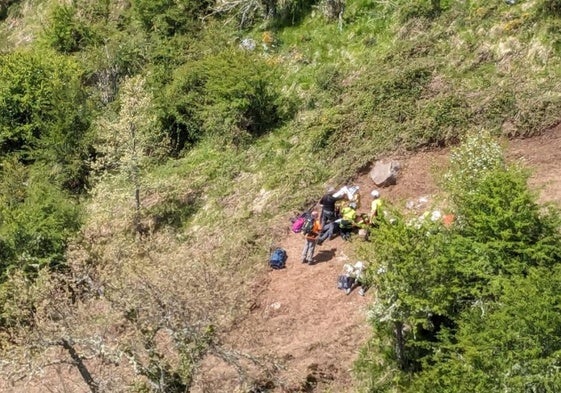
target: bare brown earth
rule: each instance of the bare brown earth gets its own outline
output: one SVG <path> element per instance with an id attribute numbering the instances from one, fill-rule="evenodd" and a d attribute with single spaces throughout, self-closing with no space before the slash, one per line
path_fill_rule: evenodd
<path id="1" fill-rule="evenodd" d="M 286 269 L 268 272 L 254 284 L 256 293 L 255 306 L 250 316 L 231 332 L 229 344 L 238 349 L 258 355 L 275 357 L 281 366 L 267 387 L 266 379 L 262 386 L 270 388 L 256 391 L 279 392 L 331 392 L 336 393 L 355 392 L 351 369 L 361 345 L 368 340 L 370 332 L 366 318 L 368 307 L 375 299 L 375 290 L 370 290 L 364 298 L 355 291 L 347 296 L 336 288 L 336 279 L 344 263 L 357 261 L 353 257 L 350 244 L 336 238 L 317 247 L 315 262 L 312 266 L 301 263 L 300 256 L 304 240 L 302 235 L 290 233 L 286 222 L 288 236 L 278 242 L 289 255 Z M 539 202 L 561 202 L 561 127 L 556 127 L 539 136 L 528 139 L 508 141 L 506 148 L 509 159 L 522 161 L 533 173 L 530 182 L 531 187 L 539 191 Z M 398 205 L 410 200 L 418 201 L 423 195 L 432 201 L 437 190 L 435 178 L 448 161 L 448 149 L 385 158 L 400 161 L 401 171 L 396 185 L 382 189 L 382 197 Z M 236 383 L 234 374 L 227 368 L 218 363 L 209 360 L 204 367 L 196 392 L 234 392 Z M 366 171 L 352 183 L 360 185 L 362 204 L 360 211 L 367 209 L 370 202 L 369 191 L 375 186 Z"/>

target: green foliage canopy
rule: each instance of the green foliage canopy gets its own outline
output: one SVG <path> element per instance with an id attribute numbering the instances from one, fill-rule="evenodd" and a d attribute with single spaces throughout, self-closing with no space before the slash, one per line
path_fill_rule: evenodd
<path id="1" fill-rule="evenodd" d="M 560 385 L 560 380 L 552 373 L 560 348 L 556 322 L 561 296 L 557 289 L 560 284 L 561 242 L 559 212 L 553 209 L 541 209 L 527 186 L 528 174 L 519 168 L 505 165 L 501 151 L 488 136 L 474 135 L 453 151 L 452 170 L 446 177 L 456 221 L 451 227 L 446 227 L 439 221 L 433 221 L 424 216 L 411 218 L 397 212 L 392 213 L 393 220 L 382 220 L 364 254 L 372 263 L 369 278 L 378 290 L 378 298 L 371 313 L 380 354 L 385 354 L 384 362 L 359 363 L 366 375 L 391 372 L 404 391 L 419 392 L 495 391 L 506 388 L 521 392 L 523 386 L 535 386 L 540 392 Z M 468 170 L 480 157 L 479 170 L 474 173 Z M 380 384 L 377 389 L 391 389 L 393 385 Z M 492 152 L 488 157 L 469 152 Z"/>
<path id="2" fill-rule="evenodd" d="M 14 159 L 3 160 L 0 175 L 0 243 L 2 247 L 0 265 L 0 282 L 4 281 L 8 272 L 13 269 L 21 270 L 32 275 L 44 267 L 54 268 L 64 263 L 67 240 L 78 230 L 81 221 L 79 207 L 66 193 L 62 191 L 45 176 L 49 169 L 40 166 L 26 167 Z"/>
<path id="3" fill-rule="evenodd" d="M 66 5 L 58 5 L 53 8 L 50 20 L 50 24 L 46 30 L 45 35 L 50 46 L 54 49 L 62 53 L 70 53 L 78 51 L 84 48 L 88 43 L 94 39 L 94 35 L 92 30 L 89 25 L 82 23 L 76 16 L 77 11 L 74 6 Z"/>
<path id="4" fill-rule="evenodd" d="M 176 70 L 172 81 L 159 98 L 160 113 L 159 117 L 163 127 L 169 134 L 176 151 L 180 151 L 183 147 L 200 139 L 205 136 L 215 136 L 227 142 L 240 143 L 249 138 L 261 135 L 286 118 L 289 112 L 289 100 L 281 95 L 275 66 L 266 62 L 258 56 L 238 49 L 233 49 L 192 62 L 187 63 Z"/>
<path id="5" fill-rule="evenodd" d="M 0 155 L 17 153 L 30 162 L 36 161 L 47 162 L 58 170 L 57 180 L 68 187 L 75 188 L 83 184 L 85 177 L 83 160 L 88 153 L 88 135 L 90 115 L 80 83 L 81 69 L 72 59 L 49 52 L 35 51 L 31 52 L 16 52 L 0 56 Z"/>
<path id="6" fill-rule="evenodd" d="M 133 0 L 132 5 L 133 13 L 140 22 L 146 31 L 155 33 L 164 36 L 193 33 L 201 27 L 200 18 L 209 12 L 210 5 L 214 2 L 207 0 L 189 0 L 185 1 L 165 0 Z"/>

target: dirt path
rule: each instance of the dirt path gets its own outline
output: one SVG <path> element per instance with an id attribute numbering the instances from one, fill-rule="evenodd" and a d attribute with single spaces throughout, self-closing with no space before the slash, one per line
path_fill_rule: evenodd
<path id="1" fill-rule="evenodd" d="M 354 261 L 349 243 L 337 238 L 318 246 L 314 265 L 301 264 L 300 255 L 304 240 L 302 235 L 290 233 L 279 244 L 288 251 L 287 269 L 268 272 L 256 285 L 260 290 L 253 312 L 232 334 L 235 340 L 232 344 L 241 349 L 260 355 L 269 354 L 283 360 L 284 366 L 278 373 L 280 386 L 273 389 L 254 391 L 281 392 L 353 392 L 351 368 L 361 346 L 368 339 L 370 330 L 366 322 L 367 308 L 372 301 L 373 292 L 362 297 L 355 291 L 348 296 L 336 288 L 336 279 L 344 263 Z M 558 127 L 539 137 L 529 139 L 512 141 L 506 146 L 509 159 L 521 160 L 534 171 L 529 185 L 541 190 L 540 201 L 561 201 L 561 128 Z M 399 204 L 411 199 L 416 200 L 423 195 L 429 197 L 437 190 L 433 177 L 447 161 L 448 150 L 441 150 L 391 158 L 398 160 L 402 167 L 397 185 L 382 189 L 382 197 Z M 357 178 L 354 184 L 360 185 L 363 210 L 370 204 L 369 192 L 374 186 L 367 173 Z M 219 376 L 222 381 L 221 389 L 208 391 L 232 391 L 225 387 L 226 381 L 233 376 L 226 374 Z"/>

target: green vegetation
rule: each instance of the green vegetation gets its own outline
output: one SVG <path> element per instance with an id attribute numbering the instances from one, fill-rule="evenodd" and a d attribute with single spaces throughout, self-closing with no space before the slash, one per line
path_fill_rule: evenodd
<path id="1" fill-rule="evenodd" d="M 361 253 L 371 264 L 370 279 L 379 289 L 380 298 L 372 311 L 375 336 L 363 351 L 357 374 L 367 391 L 559 391 L 557 369 L 560 238 L 557 211 L 540 206 L 527 186 L 528 173 L 506 162 L 495 138 L 536 135 L 560 121 L 560 2 L 543 0 L 508 2 L 469 1 L 279 0 L 172 1 L 168 0 L 98 1 L 18 0 L 0 2 L 0 346 L 16 365 L 32 362 L 36 370 L 44 370 L 50 348 L 56 345 L 71 357 L 74 350 L 105 365 L 126 357 L 134 367 L 84 378 L 91 390 L 188 391 L 203 357 L 212 354 L 233 367 L 249 392 L 252 385 L 247 369 L 258 365 L 264 375 L 273 365 L 230 350 L 220 340 L 249 310 L 252 289 L 245 285 L 260 271 L 269 246 L 283 234 L 278 224 L 288 213 L 316 200 L 326 184 L 343 183 L 374 160 L 391 151 L 462 145 L 451 156 L 450 169 L 442 184 L 447 208 L 458 217 L 451 229 L 429 220 L 414 222 L 396 208 Z M 107 326 L 114 327 L 114 337 L 105 333 Z"/>
<path id="2" fill-rule="evenodd" d="M 557 362 L 556 355 L 561 348 L 554 325 L 560 297 L 554 288 L 558 286 L 557 273 L 561 259 L 560 217 L 556 210 L 541 210 L 526 185 L 527 175 L 518 168 L 505 166 L 500 148 L 488 137 L 472 136 L 452 153 L 451 168 L 446 177 L 451 209 L 457 217 L 452 227 L 445 227 L 440 221 L 397 215 L 391 220 L 382 221 L 371 243 L 361 251 L 372 263 L 369 280 L 378 288 L 378 300 L 371 311 L 375 340 L 370 345 L 378 348 L 383 358 L 371 359 L 371 352 L 364 352 L 358 367 L 365 377 L 369 391 L 394 391 L 395 387 L 411 392 L 494 391 L 504 388 L 520 392 L 529 386 L 541 392 L 559 385 L 559 380 L 547 370 Z"/>
<path id="3" fill-rule="evenodd" d="M 74 60 L 48 51 L 40 51 L 34 52 L 28 51 L 11 53 L 0 57 L 0 149 L 2 156 L 16 155 L 28 163 L 47 163 L 56 168 L 56 181 L 68 188 L 76 190 L 85 183 L 84 161 L 87 157 L 87 142 L 89 125 L 91 119 L 86 100 L 86 96 L 80 83 L 81 69 Z"/>
<path id="4" fill-rule="evenodd" d="M 263 58 L 236 49 L 232 49 L 191 62 L 174 69 L 173 78 L 159 99 L 161 108 L 160 120 L 163 129 L 169 130 L 177 152 L 207 136 L 221 140 L 225 143 L 244 144 L 248 139 L 265 134 L 282 120 L 287 118 L 287 114 L 283 113 L 283 100 L 279 93 L 278 80 L 280 75 L 275 67 L 266 63 Z"/>

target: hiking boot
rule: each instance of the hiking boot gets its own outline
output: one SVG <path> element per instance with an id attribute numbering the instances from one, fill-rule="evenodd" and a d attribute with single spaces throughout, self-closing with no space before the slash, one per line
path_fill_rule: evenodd
<path id="1" fill-rule="evenodd" d="M 302 263 L 307 263 L 307 261 L 304 257 L 304 259 L 302 259 Z"/>
<path id="2" fill-rule="evenodd" d="M 358 292 L 360 296 L 364 296 L 365 294 L 365 290 L 362 288 L 360 288 Z"/>
<path id="3" fill-rule="evenodd" d="M 351 290 L 351 288 L 347 288 L 346 290 L 345 288 L 345 294 L 348 295 L 350 294 Z"/>

